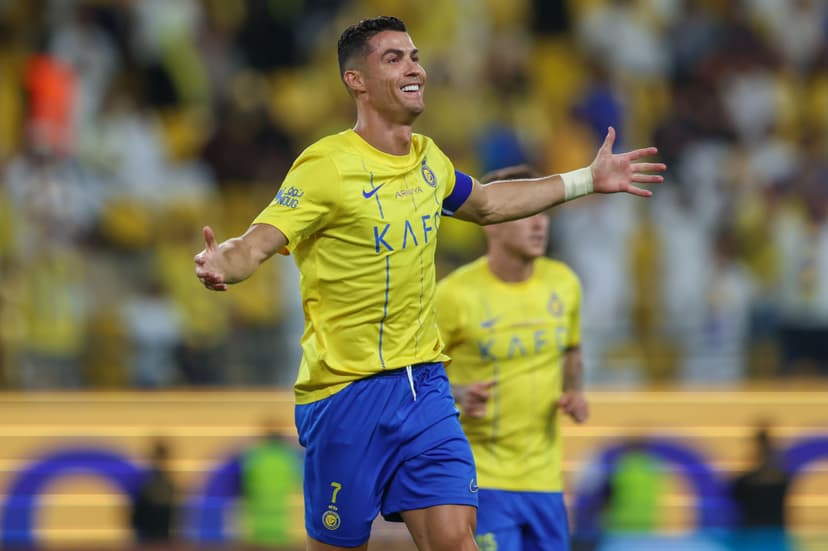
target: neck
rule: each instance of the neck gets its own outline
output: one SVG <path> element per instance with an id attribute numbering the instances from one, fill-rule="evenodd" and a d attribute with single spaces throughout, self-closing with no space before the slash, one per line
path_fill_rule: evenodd
<path id="1" fill-rule="evenodd" d="M 413 130 L 411 124 L 404 124 L 394 123 L 382 118 L 379 114 L 371 112 L 367 113 L 358 113 L 357 122 L 354 129 L 365 141 L 378 150 L 393 155 L 407 155 L 410 151 Z"/>
<path id="2" fill-rule="evenodd" d="M 535 259 L 531 258 L 529 259 L 499 252 L 490 249 L 487 257 L 489 269 L 499 279 L 505 282 L 512 283 L 518 283 L 528 280 L 532 275 L 534 271 L 534 265 Z"/>

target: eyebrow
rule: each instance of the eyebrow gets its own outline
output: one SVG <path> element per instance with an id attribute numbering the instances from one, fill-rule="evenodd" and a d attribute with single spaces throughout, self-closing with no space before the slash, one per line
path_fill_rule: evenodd
<path id="1" fill-rule="evenodd" d="M 389 48 L 382 53 L 381 57 L 383 58 L 390 54 L 399 55 L 401 56 L 405 54 L 404 50 L 393 48 Z M 411 50 L 411 56 L 418 55 L 419 51 L 416 47 L 415 49 Z"/>

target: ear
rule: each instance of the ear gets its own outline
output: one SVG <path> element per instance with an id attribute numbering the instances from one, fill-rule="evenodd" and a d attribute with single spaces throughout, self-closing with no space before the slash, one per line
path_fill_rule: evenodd
<path id="1" fill-rule="evenodd" d="M 365 87 L 362 74 L 358 70 L 352 69 L 344 71 L 343 79 L 347 87 L 354 93 L 364 91 Z"/>

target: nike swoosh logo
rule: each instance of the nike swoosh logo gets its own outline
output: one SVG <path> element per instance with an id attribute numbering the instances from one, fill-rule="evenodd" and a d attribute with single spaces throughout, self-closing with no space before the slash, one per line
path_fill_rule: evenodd
<path id="1" fill-rule="evenodd" d="M 385 183 L 383 183 L 378 186 L 373 188 L 369 191 L 362 190 L 362 194 L 365 199 L 370 199 L 381 187 L 385 185 Z"/>
<path id="2" fill-rule="evenodd" d="M 501 315 L 493 318 L 486 320 L 481 321 L 480 326 L 481 328 L 486 329 L 492 328 L 500 319 Z"/>

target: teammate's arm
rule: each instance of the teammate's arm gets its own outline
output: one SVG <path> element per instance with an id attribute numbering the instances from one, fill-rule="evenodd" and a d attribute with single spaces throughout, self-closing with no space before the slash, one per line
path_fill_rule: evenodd
<path id="1" fill-rule="evenodd" d="M 214 232 L 208 225 L 203 228 L 205 248 L 194 257 L 196 275 L 206 288 L 217 291 L 226 291 L 229 284 L 237 283 L 249 277 L 262 262 L 287 245 L 288 239 L 278 228 L 267 224 L 253 224 L 244 234 L 217 244 Z"/>
<path id="2" fill-rule="evenodd" d="M 658 152 L 654 146 L 619 154 L 611 153 L 616 131 L 611 127 L 591 166 L 561 175 L 552 175 L 534 179 L 523 179 L 493 182 L 483 185 L 474 180 L 470 195 L 453 215 L 458 218 L 484 225 L 498 223 L 532 215 L 569 200 L 591 193 L 614 193 L 621 192 L 647 198 L 653 193 L 634 184 L 649 184 L 663 182 L 663 177 L 652 172 L 662 172 L 667 169 L 663 163 L 633 162 Z"/>
<path id="3" fill-rule="evenodd" d="M 558 407 L 572 418 L 575 422 L 580 423 L 585 422 L 589 415 L 589 409 L 587 400 L 583 393 L 582 366 L 580 347 L 571 347 L 566 349 L 564 357 L 563 391 L 558 403 Z"/>

